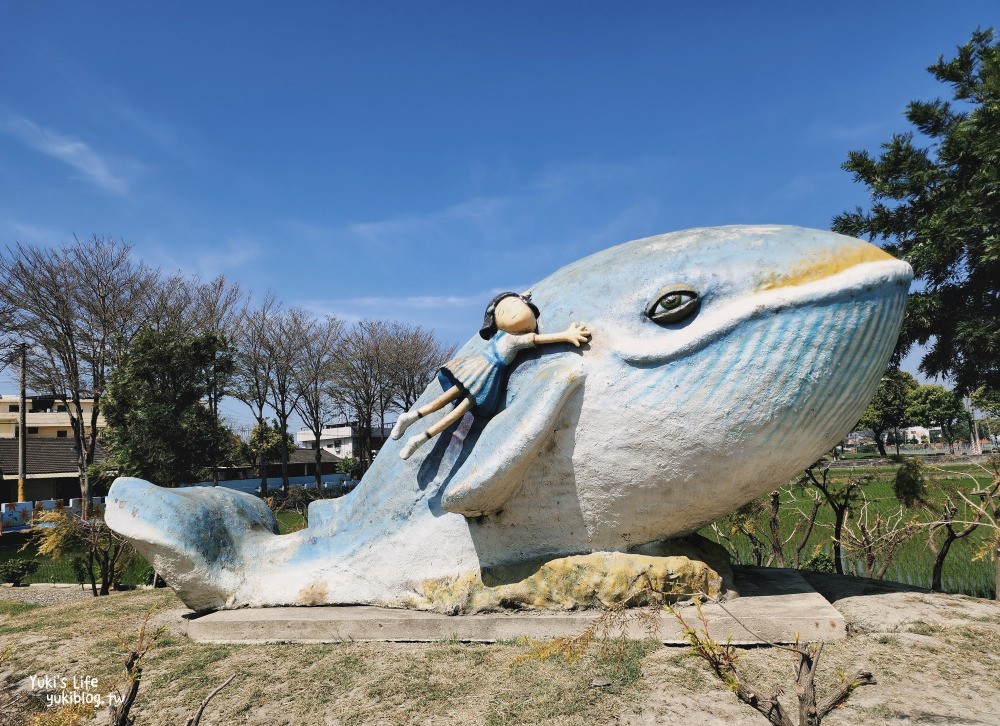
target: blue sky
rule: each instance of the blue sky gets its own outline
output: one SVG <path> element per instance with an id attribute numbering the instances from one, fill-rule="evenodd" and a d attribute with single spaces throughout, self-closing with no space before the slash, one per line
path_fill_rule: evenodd
<path id="1" fill-rule="evenodd" d="M 286 302 L 352 320 L 368 315 L 394 318 L 435 328 L 449 342 L 473 335 L 492 290 L 524 287 L 577 257 L 629 239 L 693 226 L 740 223 L 781 223 L 826 228 L 836 213 L 866 201 L 864 193 L 839 166 L 850 149 L 873 148 L 903 128 L 906 102 L 944 94 L 925 69 L 940 54 L 949 54 L 979 26 L 1000 25 L 995 2 L 778 2 L 652 3 L 545 2 L 159 3 L 0 0 L 0 242 L 56 243 L 97 233 L 125 238 L 148 264 L 208 277 L 223 273 L 259 294 L 271 288 Z"/>

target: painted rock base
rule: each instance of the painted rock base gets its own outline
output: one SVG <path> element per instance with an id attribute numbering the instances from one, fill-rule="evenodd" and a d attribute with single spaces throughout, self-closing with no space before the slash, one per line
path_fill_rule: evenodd
<path id="1" fill-rule="evenodd" d="M 329 607 L 268 608 L 220 611 L 186 621 L 186 633 L 195 642 L 244 643 L 375 641 L 423 642 L 451 639 L 472 642 L 491 642 L 521 638 L 542 639 L 580 635 L 598 616 L 594 611 L 560 612 L 507 612 L 452 616 L 429 612 L 361 606 Z M 731 639 L 734 644 L 791 643 L 798 637 L 811 641 L 841 640 L 847 636 L 844 617 L 795 570 L 740 567 L 736 572 L 736 583 L 744 595 L 723 605 L 709 604 L 702 606 L 711 637 L 720 643 Z M 672 645 L 686 642 L 673 615 L 663 614 L 655 638 Z M 627 626 L 628 637 L 639 639 L 650 637 L 649 630 L 633 618 Z M 693 623 L 697 616 L 694 607 L 684 606 L 680 611 Z"/>
<path id="2" fill-rule="evenodd" d="M 728 555 L 721 546 L 697 535 L 648 544 L 630 552 L 602 552 L 545 560 L 531 561 L 473 571 L 458 576 L 424 581 L 411 593 L 387 605 L 449 614 L 464 614 L 523 609 L 558 610 L 599 609 L 613 605 L 642 606 L 648 603 L 650 591 L 664 594 L 670 602 L 680 601 L 697 593 L 715 599 L 733 596 L 733 576 Z"/>

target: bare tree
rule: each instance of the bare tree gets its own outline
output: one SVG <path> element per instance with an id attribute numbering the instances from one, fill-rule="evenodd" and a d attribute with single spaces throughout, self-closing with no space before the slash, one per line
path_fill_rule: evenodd
<path id="1" fill-rule="evenodd" d="M 391 348 L 390 326 L 383 321 L 364 319 L 355 324 L 344 337 L 336 358 L 335 374 L 329 392 L 339 409 L 354 418 L 360 434 L 361 442 L 360 462 L 365 470 L 372 464 L 372 425 L 377 419 L 384 428 L 384 416 L 392 402 L 391 387 L 387 375 L 391 367 L 389 352 Z"/>
<path id="2" fill-rule="evenodd" d="M 297 332 L 301 354 L 293 371 L 293 384 L 298 395 L 294 407 L 313 436 L 315 453 L 315 481 L 318 492 L 321 487 L 321 473 L 322 451 L 320 440 L 325 423 L 332 414 L 333 402 L 329 394 L 329 384 L 334 375 L 337 347 L 343 334 L 343 323 L 332 315 L 322 320 L 315 320 L 304 316 L 298 319 L 302 326 Z"/>
<path id="3" fill-rule="evenodd" d="M 149 294 L 155 287 L 156 273 L 131 257 L 131 245 L 119 240 L 94 236 L 91 240 L 50 248 L 16 244 L 0 257 L 0 301 L 13 309 L 7 328 L 29 346 L 29 384 L 32 389 L 49 393 L 67 405 L 77 453 L 81 498 L 89 502 L 90 488 L 86 469 L 92 463 L 97 439 L 97 421 L 109 371 L 119 360 L 142 323 Z M 85 413 L 83 400 L 93 399 L 92 409 Z"/>
<path id="4" fill-rule="evenodd" d="M 883 579 L 903 544 L 911 538 L 921 526 L 914 518 L 907 519 L 903 505 L 891 512 L 872 511 L 868 497 L 862 492 L 860 505 L 855 506 L 851 516 L 844 522 L 842 546 L 848 553 L 859 556 L 861 571 L 855 574 L 875 579 Z"/>
<path id="5" fill-rule="evenodd" d="M 271 373 L 268 388 L 269 394 L 268 403 L 274 411 L 282 434 L 288 431 L 288 422 L 301 395 L 295 384 L 295 372 L 301 367 L 302 353 L 301 332 L 307 327 L 308 313 L 299 308 L 289 308 L 271 316 L 264 343 L 264 352 L 271 357 Z M 286 493 L 289 487 L 288 474 L 288 465 L 289 453 L 287 447 L 281 447 L 281 460 L 282 488 Z"/>
<path id="6" fill-rule="evenodd" d="M 1000 600 L 1000 497 L 1000 457 L 995 456 L 990 459 L 992 471 L 981 464 L 975 464 L 977 469 L 992 476 L 992 481 L 983 488 L 973 474 L 962 471 L 961 476 L 968 478 L 973 488 L 968 494 L 957 489 L 952 496 L 947 497 L 942 515 L 938 520 L 930 523 L 928 527 L 928 544 L 935 556 L 932 574 L 932 591 L 939 592 L 943 591 L 942 580 L 943 566 L 952 546 L 957 540 L 966 538 L 983 524 L 993 530 L 993 534 L 977 557 L 991 554 L 994 558 L 996 577 L 995 599 Z M 958 472 L 947 471 L 938 466 L 927 465 L 931 468 L 948 475 L 953 475 Z M 944 536 L 938 543 L 938 535 L 943 532 Z"/>
<path id="7" fill-rule="evenodd" d="M 388 375 L 394 407 L 404 411 L 411 409 L 420 395 L 436 374 L 438 368 L 453 355 L 455 347 L 447 345 L 437 339 L 433 331 L 426 330 L 418 326 L 412 327 L 399 323 L 390 325 L 391 346 L 388 353 L 390 362 Z"/>
<path id="8" fill-rule="evenodd" d="M 235 375 L 230 394 L 250 408 L 257 423 L 259 460 L 259 468 L 261 480 L 261 495 L 266 496 L 268 492 L 267 475 L 267 463 L 265 459 L 266 413 L 269 403 L 273 363 L 269 350 L 269 343 L 273 317 L 277 314 L 279 306 L 272 295 L 268 294 L 257 308 L 249 310 L 242 316 L 234 334 L 235 350 Z"/>
<path id="9" fill-rule="evenodd" d="M 864 474 L 843 480 L 831 478 L 829 462 L 821 460 L 805 470 L 798 483 L 803 487 L 811 486 L 820 492 L 833 511 L 834 516 L 833 553 L 837 574 L 844 575 L 842 554 L 843 531 L 850 509 L 862 492 L 862 488 L 873 480 L 873 474 Z"/>

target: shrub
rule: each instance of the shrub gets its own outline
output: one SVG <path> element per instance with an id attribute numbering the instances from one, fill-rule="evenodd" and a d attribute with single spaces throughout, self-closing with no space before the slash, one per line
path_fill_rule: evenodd
<path id="1" fill-rule="evenodd" d="M 818 544 L 811 556 L 802 563 L 802 568 L 808 570 L 819 572 L 836 573 L 836 564 L 833 558 L 821 550 L 821 548 Z"/>
<path id="2" fill-rule="evenodd" d="M 22 559 L 13 559 L 0 565 L 0 581 L 10 583 L 16 587 L 22 585 L 24 579 L 36 572 L 39 568 L 39 564 L 36 560 Z"/>
<path id="3" fill-rule="evenodd" d="M 900 503 L 909 508 L 919 503 L 925 503 L 927 496 L 926 478 L 923 465 L 919 460 L 912 458 L 905 458 L 901 463 L 897 471 L 893 484 L 894 495 Z"/>
<path id="4" fill-rule="evenodd" d="M 89 581 L 91 575 L 90 570 L 86 561 L 83 557 L 77 556 L 72 558 L 71 562 L 71 566 L 76 582 L 82 586 Z"/>

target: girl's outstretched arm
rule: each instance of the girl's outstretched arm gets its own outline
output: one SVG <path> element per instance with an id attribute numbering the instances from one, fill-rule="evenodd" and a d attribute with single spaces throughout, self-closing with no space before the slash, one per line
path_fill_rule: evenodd
<path id="1" fill-rule="evenodd" d="M 583 324 L 571 323 L 569 327 L 563 332 L 552 334 L 533 334 L 533 342 L 537 345 L 553 343 L 570 343 L 577 347 L 584 343 L 588 342 L 592 335 L 588 328 Z"/>

